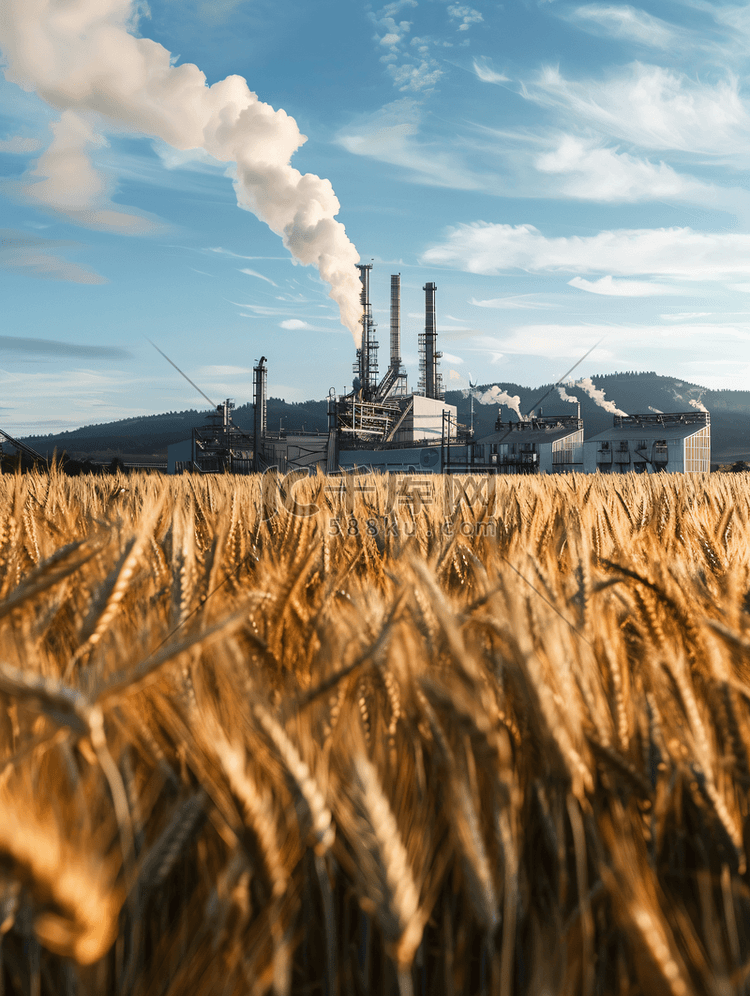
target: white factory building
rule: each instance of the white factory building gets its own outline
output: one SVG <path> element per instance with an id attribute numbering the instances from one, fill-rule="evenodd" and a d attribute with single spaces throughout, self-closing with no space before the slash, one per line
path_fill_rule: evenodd
<path id="1" fill-rule="evenodd" d="M 497 422 L 493 433 L 479 439 L 474 445 L 474 464 L 490 472 L 501 474 L 521 474 L 583 472 L 583 423 L 579 416 L 568 415 L 555 416 L 538 416 L 515 422 Z"/>
<path id="2" fill-rule="evenodd" d="M 708 412 L 694 410 L 686 413 L 668 413 L 615 416 L 613 427 L 585 441 L 583 445 L 583 470 L 587 473 L 624 473 L 632 471 L 641 473 L 670 472 L 710 472 L 710 417 Z"/>

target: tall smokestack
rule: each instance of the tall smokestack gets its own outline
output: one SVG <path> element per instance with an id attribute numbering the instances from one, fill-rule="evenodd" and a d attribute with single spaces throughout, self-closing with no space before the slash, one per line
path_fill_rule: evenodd
<path id="1" fill-rule="evenodd" d="M 400 340 L 400 274 L 391 275 L 390 332 L 390 367 L 396 370 L 400 370 L 401 363 Z"/>
<path id="2" fill-rule="evenodd" d="M 436 340 L 437 336 L 435 308 L 435 293 L 438 285 L 431 282 L 423 286 L 425 293 L 425 330 L 420 345 L 422 354 L 421 359 L 424 393 L 427 398 L 438 398 L 442 396 L 440 377 L 438 370 L 438 360 L 441 355 L 436 349 Z"/>
<path id="3" fill-rule="evenodd" d="M 372 316 L 372 309 L 370 299 L 369 275 L 373 264 L 356 264 L 360 274 L 361 287 L 360 294 L 360 303 L 362 310 L 360 321 L 362 327 L 361 344 L 357 352 L 357 362 L 354 367 L 359 383 L 354 386 L 362 390 L 364 398 L 368 401 L 377 388 L 378 380 L 378 369 L 377 356 L 378 344 L 374 333 L 375 325 Z"/>
<path id="4" fill-rule="evenodd" d="M 262 356 L 257 364 L 253 369 L 253 395 L 254 413 L 253 418 L 254 458 L 254 468 L 257 472 L 263 469 L 261 466 L 260 453 L 263 438 L 267 431 L 267 404 L 266 400 L 267 382 L 266 358 Z"/>

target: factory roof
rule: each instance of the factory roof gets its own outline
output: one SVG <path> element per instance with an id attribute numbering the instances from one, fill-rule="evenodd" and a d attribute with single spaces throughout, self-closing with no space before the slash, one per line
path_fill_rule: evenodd
<path id="1" fill-rule="evenodd" d="M 696 433 L 710 424 L 710 417 L 707 412 L 693 411 L 685 413 L 674 413 L 620 416 L 614 416 L 614 426 L 590 438 L 587 442 L 629 439 L 634 438 L 648 440 L 675 438 L 683 439 Z"/>
<path id="2" fill-rule="evenodd" d="M 494 432 L 477 439 L 477 443 L 502 443 L 506 444 L 551 443 L 577 432 L 583 428 L 583 421 L 576 416 L 546 416 L 528 419 L 523 421 L 503 423 L 498 421 Z"/>

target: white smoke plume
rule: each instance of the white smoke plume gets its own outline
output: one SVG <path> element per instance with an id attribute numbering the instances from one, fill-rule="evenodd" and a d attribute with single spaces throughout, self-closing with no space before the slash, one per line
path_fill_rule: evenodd
<path id="1" fill-rule="evenodd" d="M 0 49 L 7 63 L 5 78 L 38 95 L 62 114 L 53 128 L 53 140 L 33 171 L 43 179 L 26 187 L 26 195 L 85 224 L 122 230 L 143 228 L 142 221 L 134 215 L 117 210 L 106 200 L 106 184 L 91 163 L 89 148 L 106 142 L 102 133 L 107 127 L 156 137 L 179 150 L 201 150 L 229 166 L 239 206 L 253 213 L 279 235 L 297 262 L 318 267 L 321 276 L 332 288 L 330 296 L 339 306 L 342 322 L 359 341 L 359 278 L 354 266 L 360 257 L 336 218 L 340 205 L 329 181 L 312 174 L 303 175 L 289 164 L 292 155 L 306 140 L 292 117 L 260 101 L 241 76 L 231 76 L 208 87 L 203 73 L 193 64 L 174 66 L 169 52 L 159 43 L 134 35 L 139 9 L 137 0 L 3 0 L 0 4 Z"/>
<path id="2" fill-rule="evenodd" d="M 605 400 L 605 393 L 603 390 L 596 388 L 591 379 L 587 377 L 574 382 L 574 386 L 583 390 L 596 404 L 612 414 L 624 416 L 628 414 L 616 406 L 614 402 Z"/>
<path id="3" fill-rule="evenodd" d="M 566 389 L 561 385 L 557 385 L 557 390 L 561 399 L 564 401 L 569 402 L 575 404 L 579 404 L 579 399 L 567 393 Z"/>
<path id="4" fill-rule="evenodd" d="M 659 414 L 663 414 L 662 410 L 659 410 L 659 409 L 652 406 L 648 406 L 649 410 L 654 413 Z"/>
<path id="5" fill-rule="evenodd" d="M 501 389 L 496 385 L 492 385 L 486 391 L 472 390 L 471 393 L 479 403 L 486 405 L 495 404 L 500 405 L 504 404 L 517 414 L 519 420 L 524 421 L 525 417 L 520 410 L 520 396 L 511 396 Z"/>
<path id="6" fill-rule="evenodd" d="M 696 409 L 704 412 L 708 413 L 708 409 L 704 406 L 700 400 L 693 399 L 689 399 L 689 404 Z"/>

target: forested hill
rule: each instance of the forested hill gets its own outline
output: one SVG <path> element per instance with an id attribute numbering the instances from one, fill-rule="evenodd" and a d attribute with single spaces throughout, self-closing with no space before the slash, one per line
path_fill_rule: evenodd
<path id="1" fill-rule="evenodd" d="M 711 413 L 712 459 L 713 463 L 726 463 L 741 459 L 750 460 L 750 391 L 712 391 L 680 379 L 649 372 L 596 375 L 589 378 L 596 390 L 604 392 L 604 400 L 629 413 L 690 411 L 692 401 L 703 404 Z M 92 426 L 54 435 L 25 437 L 25 441 L 43 453 L 67 451 L 70 455 L 112 454 L 164 454 L 168 444 L 190 437 L 192 429 L 205 423 L 206 410 L 189 410 L 134 418 Z M 576 410 L 551 384 L 532 388 L 509 382 L 494 382 L 478 386 L 475 394 L 484 396 L 489 403 L 474 402 L 474 424 L 477 438 L 493 430 L 499 405 L 486 394 L 493 386 L 513 397 L 519 397 L 521 413 L 542 409 L 544 414 L 571 414 Z M 267 408 L 269 429 L 325 431 L 327 427 L 327 404 L 325 400 L 289 403 L 277 398 L 269 398 Z M 612 426 L 612 416 L 580 387 L 566 385 L 566 393 L 580 400 L 586 438 Z M 459 421 L 468 425 L 471 419 L 471 397 L 464 391 L 446 391 L 446 401 L 457 406 Z M 235 409 L 234 420 L 239 427 L 249 431 L 252 427 L 252 404 L 244 404 Z M 504 405 L 501 416 L 506 420 L 518 417 Z"/>
<path id="2" fill-rule="evenodd" d="M 85 455 L 94 453 L 129 454 L 148 454 L 165 453 L 168 445 L 191 437 L 192 428 L 204 425 L 209 408 L 199 410 L 190 410 L 137 417 L 113 422 L 87 426 L 67 432 L 42 436 L 23 437 L 23 440 L 43 454 L 65 451 L 69 454 Z M 286 430 L 304 428 L 309 431 L 327 431 L 327 401 L 308 401 L 300 403 L 287 403 L 283 399 L 269 398 L 267 405 L 268 428 L 277 432 L 280 424 Z M 234 409 L 233 420 L 238 427 L 247 431 L 252 431 L 253 404 L 243 404 Z"/>

